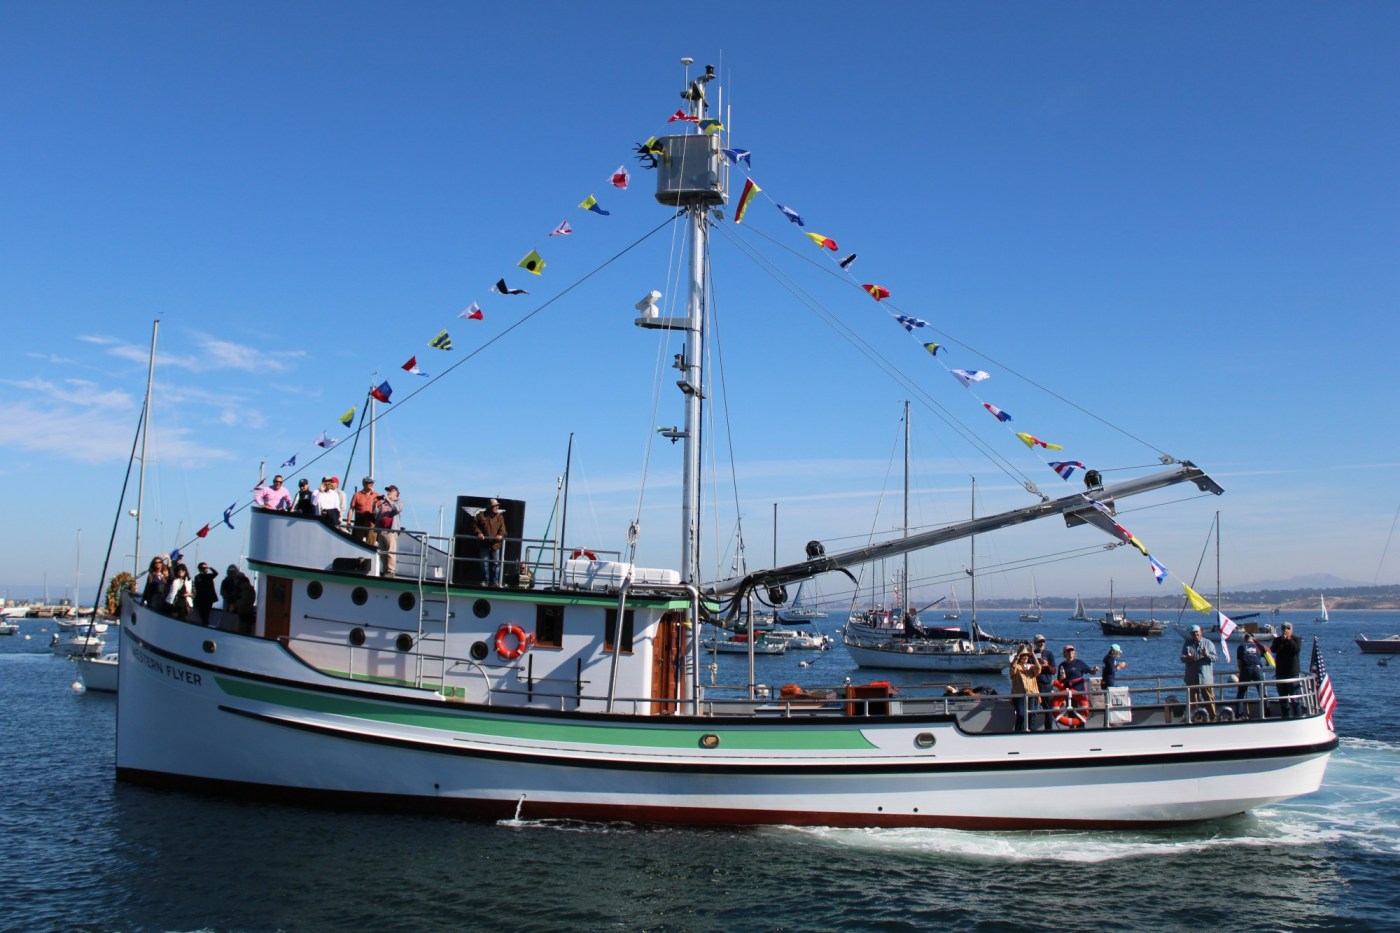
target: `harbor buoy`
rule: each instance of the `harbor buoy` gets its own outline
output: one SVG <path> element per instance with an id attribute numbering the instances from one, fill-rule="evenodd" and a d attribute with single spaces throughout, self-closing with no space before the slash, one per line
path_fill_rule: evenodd
<path id="1" fill-rule="evenodd" d="M 81 681 L 76 681 L 70 686 L 74 693 L 79 694 L 83 693 L 87 690 L 85 686 Z"/>

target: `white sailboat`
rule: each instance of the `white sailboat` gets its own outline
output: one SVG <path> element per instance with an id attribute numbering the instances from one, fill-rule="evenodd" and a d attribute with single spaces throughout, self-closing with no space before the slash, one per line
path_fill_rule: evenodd
<path id="1" fill-rule="evenodd" d="M 1019 614 L 1019 621 L 1024 622 L 1039 622 L 1042 618 L 1042 607 L 1035 578 L 1033 574 L 1033 598 L 1027 610 Z"/>
<path id="2" fill-rule="evenodd" d="M 956 588 L 950 587 L 949 600 L 948 599 L 950 608 L 943 613 L 943 619 L 949 621 L 956 621 L 961 619 L 961 609 L 957 595 Z"/>
<path id="3" fill-rule="evenodd" d="M 1328 609 L 1325 600 L 1325 594 L 1319 594 L 1319 611 L 1318 616 L 1314 619 L 1314 623 L 1326 623 L 1330 621 Z"/>
<path id="4" fill-rule="evenodd" d="M 1080 595 L 1077 594 L 1073 612 L 1067 619 L 1071 621 L 1093 621 L 1088 615 L 1085 606 Z"/>
<path id="5" fill-rule="evenodd" d="M 314 519 L 256 508 L 248 512 L 248 566 L 258 574 L 257 610 L 249 633 L 211 630 L 164 615 L 130 597 L 124 600 L 115 773 L 124 782 L 288 802 L 410 810 L 493 819 L 618 819 L 636 822 L 995 828 L 1152 826 L 1223 817 L 1317 790 L 1337 738 L 1316 703 L 1312 678 L 1300 680 L 1305 716 L 1194 726 L 1178 721 L 1150 690 L 1133 697 L 1131 723 L 1031 735 L 1013 733 L 1010 697 L 949 697 L 940 689 L 882 683 L 813 685 L 792 698 L 709 688 L 695 630 L 712 619 L 732 626 L 750 594 L 1050 517 L 1065 521 L 1093 510 L 1075 493 L 832 554 L 813 541 L 805 561 L 711 581 L 699 572 L 699 515 L 707 354 L 701 351 L 710 235 L 727 194 L 721 135 L 691 131 L 657 141 L 657 197 L 679 226 L 689 264 L 684 316 L 643 315 L 639 326 L 678 332 L 682 427 L 671 428 L 683 456 L 679 571 L 599 559 L 561 538 L 548 540 L 531 588 L 487 588 L 470 572 L 474 537 L 406 529 L 399 533 L 397 571 L 392 577 L 370 574 L 374 551 Z M 1096 490 L 1099 501 L 1118 501 L 1184 483 L 1221 493 L 1207 473 L 1187 461 Z M 706 121 L 709 69 L 683 92 L 690 118 Z M 514 499 L 507 514 L 523 522 L 526 502 Z"/>

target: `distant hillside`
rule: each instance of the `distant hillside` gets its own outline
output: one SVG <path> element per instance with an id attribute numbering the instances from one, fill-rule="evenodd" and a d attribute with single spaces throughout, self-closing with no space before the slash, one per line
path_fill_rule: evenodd
<path id="1" fill-rule="evenodd" d="M 1319 594 L 1325 595 L 1329 610 L 1361 609 L 1366 610 L 1400 610 L 1400 585 L 1394 584 L 1379 586 L 1349 584 L 1332 577 L 1336 585 L 1325 587 L 1291 581 L 1289 586 L 1234 589 L 1222 592 L 1220 602 L 1229 610 L 1263 610 L 1276 608 L 1296 614 L 1315 613 L 1319 607 Z M 1185 596 L 1178 594 L 1169 599 L 1144 596 L 1114 596 L 1114 607 L 1143 610 L 1154 604 L 1157 614 L 1175 611 Z M 1099 616 L 1108 605 L 1107 593 L 1099 596 L 1084 595 L 1085 607 L 1091 615 Z M 1073 609 L 1073 599 L 1042 597 L 1042 604 L 1046 612 Z M 984 606 L 999 609 L 1024 608 L 1028 600 L 1020 598 L 985 601 Z M 1215 592 L 1202 590 L 1202 595 L 1214 602 Z"/>

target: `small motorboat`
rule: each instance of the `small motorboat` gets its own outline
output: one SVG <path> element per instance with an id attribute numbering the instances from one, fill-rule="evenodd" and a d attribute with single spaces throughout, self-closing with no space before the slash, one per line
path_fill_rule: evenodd
<path id="1" fill-rule="evenodd" d="M 1369 638 L 1364 634 L 1360 634 L 1356 637 L 1355 642 L 1363 653 L 1374 654 L 1400 654 L 1400 634 L 1389 635 L 1383 638 Z"/>

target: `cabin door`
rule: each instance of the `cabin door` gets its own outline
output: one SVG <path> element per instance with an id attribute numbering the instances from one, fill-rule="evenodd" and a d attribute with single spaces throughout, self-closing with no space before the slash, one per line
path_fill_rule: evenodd
<path id="1" fill-rule="evenodd" d="M 263 637 L 270 639 L 286 638 L 290 631 L 290 624 L 292 593 L 292 581 L 287 578 L 265 575 L 264 580 L 265 605 L 263 615 Z"/>
<path id="2" fill-rule="evenodd" d="M 654 703 L 651 710 L 654 715 L 676 714 L 680 709 L 680 702 L 685 696 L 685 674 L 687 660 L 688 630 L 685 612 L 667 612 L 657 627 L 656 648 L 653 654 L 653 665 L 652 678 Z"/>

